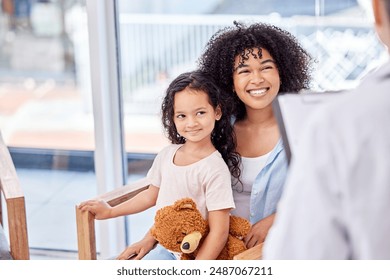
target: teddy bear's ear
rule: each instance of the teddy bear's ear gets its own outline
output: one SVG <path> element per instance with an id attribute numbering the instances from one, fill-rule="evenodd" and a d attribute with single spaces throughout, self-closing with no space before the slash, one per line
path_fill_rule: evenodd
<path id="1" fill-rule="evenodd" d="M 184 198 L 184 199 L 179 200 L 174 203 L 174 209 L 178 211 L 184 209 L 196 209 L 196 205 L 194 201 L 192 199 L 188 198 Z"/>

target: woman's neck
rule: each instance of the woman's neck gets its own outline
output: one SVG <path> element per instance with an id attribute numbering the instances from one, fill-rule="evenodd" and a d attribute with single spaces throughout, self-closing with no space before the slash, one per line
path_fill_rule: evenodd
<path id="1" fill-rule="evenodd" d="M 277 122 L 272 110 L 247 110 L 247 114 L 244 119 L 237 122 L 234 127 L 237 141 L 237 150 L 241 156 L 248 157 L 257 157 L 265 154 L 271 151 L 277 143 L 280 136 Z"/>
<path id="2" fill-rule="evenodd" d="M 277 122 L 275 117 L 271 106 L 268 107 L 261 110 L 247 109 L 247 113 L 245 117 L 242 121 L 247 125 L 250 126 L 255 127 L 255 126 L 264 128 L 277 125 Z"/>

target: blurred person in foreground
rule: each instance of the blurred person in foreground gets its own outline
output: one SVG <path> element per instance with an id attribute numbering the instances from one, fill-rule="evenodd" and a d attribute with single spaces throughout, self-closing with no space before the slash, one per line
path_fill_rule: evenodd
<path id="1" fill-rule="evenodd" d="M 388 62 L 364 79 L 361 85 L 316 115 L 313 119 L 301 141 L 300 149 L 295 152 L 285 185 L 285 191 L 278 206 L 275 221 L 265 241 L 263 259 L 390 259 L 390 219 L 386 218 L 390 212 L 390 62 Z M 379 39 L 390 49 L 390 0 L 372 0 L 375 23 L 375 28 Z"/>

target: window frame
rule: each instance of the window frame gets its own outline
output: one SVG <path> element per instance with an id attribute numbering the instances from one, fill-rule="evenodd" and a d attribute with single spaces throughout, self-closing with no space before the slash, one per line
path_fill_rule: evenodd
<path id="1" fill-rule="evenodd" d="M 86 0 L 88 23 L 89 43 L 91 75 L 92 97 L 94 120 L 95 145 L 95 169 L 98 194 L 107 192 L 125 184 L 127 175 L 127 163 L 125 159 L 123 119 L 123 108 L 121 97 L 120 78 L 119 32 L 117 28 L 117 21 L 116 17 L 117 1 L 93 0 Z M 126 229 L 124 216 L 117 218 L 99 222 L 99 236 L 97 240 L 100 247 L 100 258 L 107 258 L 116 255 L 126 247 Z"/>

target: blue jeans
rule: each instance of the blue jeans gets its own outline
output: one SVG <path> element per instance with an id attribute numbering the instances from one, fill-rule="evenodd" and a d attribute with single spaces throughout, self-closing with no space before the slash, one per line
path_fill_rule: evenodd
<path id="1" fill-rule="evenodd" d="M 143 260 L 177 260 L 176 256 L 172 253 L 159 244 L 157 244 L 156 248 L 152 250 L 146 255 L 141 259 Z"/>

